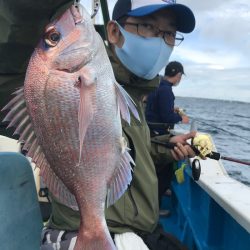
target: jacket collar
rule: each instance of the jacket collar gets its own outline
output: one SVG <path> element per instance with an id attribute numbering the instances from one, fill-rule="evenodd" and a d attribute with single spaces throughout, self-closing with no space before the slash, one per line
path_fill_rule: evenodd
<path id="1" fill-rule="evenodd" d="M 174 84 L 167 80 L 163 79 L 162 79 L 160 83 L 162 86 L 162 84 L 165 85 L 172 87 L 173 85 Z"/>

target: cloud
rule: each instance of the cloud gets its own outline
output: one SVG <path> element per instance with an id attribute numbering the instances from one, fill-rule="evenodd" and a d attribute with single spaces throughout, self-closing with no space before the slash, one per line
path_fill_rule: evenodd
<path id="1" fill-rule="evenodd" d="M 181 46 L 176 48 L 170 60 L 178 60 L 183 63 L 188 76 L 183 80 L 181 86 L 175 90 L 177 95 L 186 96 L 190 96 L 205 97 L 219 99 L 236 100 L 250 102 L 250 36 L 250 4 L 249 0 L 207 1 L 182 0 L 177 2 L 188 5 L 194 11 L 196 18 L 196 28 L 194 32 L 185 36 L 185 39 Z"/>
<path id="2" fill-rule="evenodd" d="M 192 3 L 193 9 L 196 14 L 196 28 L 194 32 L 187 37 L 188 41 L 186 46 L 196 48 L 203 51 L 203 52 L 212 51 L 216 54 L 220 53 L 229 54 L 227 55 L 238 53 L 242 59 L 242 63 L 249 66 L 250 62 L 248 59 L 250 55 L 250 31 L 249 27 L 250 19 L 250 2 L 245 0 L 235 1 L 237 0 L 226 1 L 210 1 L 202 2 L 206 6 L 200 7 L 200 1 L 190 1 L 186 0 L 178 2 L 188 3 Z M 216 7 L 213 5 L 217 2 Z"/>

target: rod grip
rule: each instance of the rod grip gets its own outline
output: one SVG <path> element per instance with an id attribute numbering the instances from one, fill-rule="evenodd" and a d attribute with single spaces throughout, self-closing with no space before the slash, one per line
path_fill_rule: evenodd
<path id="1" fill-rule="evenodd" d="M 152 141 L 150 142 L 155 143 L 159 145 L 165 146 L 165 147 L 170 149 L 174 149 L 174 148 L 176 145 L 176 143 L 167 142 L 163 142 L 153 139 L 150 140 Z M 210 154 L 206 155 L 206 157 L 207 157 L 214 160 L 220 160 L 221 156 L 220 153 L 212 151 Z M 194 151 L 197 154 L 195 155 L 199 155 L 200 153 L 198 149 L 196 148 L 197 147 L 191 146 Z"/>

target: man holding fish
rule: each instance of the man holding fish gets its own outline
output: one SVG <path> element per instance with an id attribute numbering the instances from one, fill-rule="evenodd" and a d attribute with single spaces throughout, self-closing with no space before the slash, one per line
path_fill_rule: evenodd
<path id="1" fill-rule="evenodd" d="M 79 13 L 71 8 L 63 17 L 47 26 L 44 38 L 45 46 L 40 44 L 30 63 L 30 71 L 41 72 L 40 77 L 51 84 L 39 90 L 39 97 L 43 98 L 44 93 L 48 94 L 47 98 L 48 102 L 60 96 L 63 100 L 47 105 L 32 98 L 36 93 L 29 78 L 35 78 L 33 72 L 26 75 L 26 88 L 23 92 L 27 102 L 31 103 L 27 108 L 30 116 L 38 117 L 32 120 L 32 125 L 45 123 L 50 129 L 46 131 L 38 126 L 30 135 L 29 154 L 37 160 L 48 183 L 54 195 L 52 201 L 52 213 L 48 226 L 44 231 L 41 249 L 57 249 L 58 245 L 63 249 L 73 249 L 79 227 L 81 232 L 74 249 L 110 250 L 115 248 L 108 235 L 104 223 L 98 213 L 102 214 L 100 206 L 96 215 L 92 213 L 95 208 L 95 196 L 101 200 L 106 191 L 106 186 L 102 189 L 97 185 L 98 189 L 93 189 L 91 185 L 108 182 L 107 205 L 111 205 L 105 210 L 105 216 L 109 230 L 113 236 L 125 233 L 134 232 L 142 238 L 149 249 L 186 249 L 176 238 L 166 236 L 158 226 L 159 214 L 157 177 L 155 171 L 154 162 L 169 162 L 195 156 L 193 150 L 186 144 L 186 140 L 194 137 L 194 133 L 173 137 L 169 140 L 178 144 L 172 151 L 150 143 L 150 133 L 145 120 L 142 98 L 158 86 L 159 80 L 157 74 L 167 63 L 174 47 L 177 43 L 183 40 L 183 36 L 177 32 L 189 33 L 194 29 L 195 19 L 191 10 L 187 7 L 170 0 L 118 0 L 113 11 L 113 20 L 108 23 L 107 28 L 108 39 L 111 46 L 108 51 L 114 72 L 116 81 L 121 84 L 133 99 L 137 107 L 138 114 L 133 108 L 133 104 L 123 89 L 116 84 L 108 65 L 104 67 L 102 62 L 105 58 L 101 47 L 89 56 L 87 61 L 80 58 L 76 50 L 70 50 L 71 43 L 82 42 L 86 45 L 101 45 L 95 39 L 92 44 L 89 32 L 93 32 L 86 21 L 85 37 L 80 37 L 81 14 L 86 15 L 85 11 Z M 117 113 L 112 108 L 115 104 L 113 95 L 110 102 L 105 103 L 105 98 L 109 98 L 109 94 L 116 94 L 122 116 L 127 122 L 123 121 L 122 127 L 123 137 L 119 137 L 119 126 L 106 127 L 109 121 L 113 124 L 108 115 L 112 114 L 112 118 L 117 118 Z M 99 170 L 92 171 L 90 177 L 85 179 L 81 187 L 71 180 L 81 181 L 87 168 L 91 172 L 91 164 L 85 164 L 85 170 L 66 169 L 66 173 L 59 168 L 67 162 L 68 166 L 72 160 L 76 163 L 75 168 L 79 167 L 82 162 L 93 162 L 93 166 L 97 164 Z M 72 111 L 72 119 L 58 120 L 53 117 L 53 108 L 57 105 L 60 109 L 56 111 L 59 118 Z M 95 137 L 103 129 L 113 129 L 105 135 L 106 140 L 101 140 L 101 146 Z M 79 132 L 74 132 L 70 126 L 78 119 L 75 110 L 77 102 L 80 110 L 78 114 Z M 79 212 L 74 210 L 76 201 L 67 193 L 67 189 L 76 196 L 78 207 L 81 203 L 86 209 Z M 112 159 L 120 163 L 122 169 L 116 170 L 109 168 L 109 163 Z M 125 193 L 121 196 L 131 179 L 128 163 L 134 161 L 132 180 Z M 118 144 L 118 149 L 111 144 L 110 133 L 115 131 L 118 137 L 113 141 Z M 110 79 L 106 87 L 106 92 L 98 87 L 100 80 L 105 83 L 105 78 Z M 50 117 L 47 121 L 37 115 L 39 108 L 44 109 L 44 114 Z M 46 140 L 50 141 L 51 135 L 56 135 L 53 139 L 60 144 L 51 143 L 50 148 L 46 149 Z M 96 92 L 100 93 L 100 97 L 103 102 L 103 106 L 91 95 Z M 68 88 L 67 93 L 62 91 L 54 91 L 54 86 L 61 83 L 61 89 Z M 51 122 L 60 125 L 60 121 L 68 123 L 60 129 L 56 126 L 50 127 Z M 77 139 L 70 147 L 65 143 L 72 136 Z M 71 30 L 75 33 L 72 39 L 64 39 L 64 35 L 70 34 Z M 94 156 L 95 145 L 97 149 L 96 154 L 104 155 L 101 161 Z M 91 199 L 82 193 L 87 190 L 92 190 Z M 57 53 L 57 43 L 60 54 L 54 61 L 50 59 Z M 51 66 L 39 68 L 44 60 Z M 88 127 L 98 123 L 98 131 Z M 130 149 L 130 157 L 127 153 L 126 145 L 124 136 Z M 109 153 L 119 151 L 120 156 L 107 154 L 107 149 Z M 73 106 L 71 102 L 71 91 L 76 101 Z M 99 69 L 103 73 L 95 76 L 95 68 Z M 58 179 L 55 186 L 50 173 Z M 16 101 L 24 95 L 19 90 Z M 67 80 L 62 76 L 70 73 L 71 77 Z M 128 107 L 132 110 L 133 116 L 128 116 Z M 57 167 L 49 168 L 54 163 L 61 162 Z M 61 191 L 63 197 L 59 202 L 58 195 Z M 50 154 L 54 148 L 58 155 Z M 75 142 L 80 141 L 80 151 Z M 95 117 L 96 111 L 101 111 L 99 116 Z M 90 138 L 95 138 L 93 147 Z M 75 89 L 79 89 L 80 95 L 75 93 Z M 80 212 L 83 218 L 80 226 Z M 90 46 L 85 55 L 91 52 Z M 85 224 L 91 229 L 86 231 Z M 68 86 L 71 82 L 75 82 L 73 86 Z M 52 67 L 54 75 L 50 75 Z M 117 173 L 114 178 L 110 174 Z M 105 110 L 106 105 L 111 111 Z M 100 54 L 99 61 L 95 60 Z M 78 190 L 83 186 L 84 191 Z M 68 58 L 71 52 L 73 57 Z M 65 179 L 66 175 L 71 177 Z M 101 170 L 102 165 L 105 171 Z M 81 74 L 77 75 L 78 70 Z"/>
<path id="2" fill-rule="evenodd" d="M 130 125 L 123 123 L 123 133 L 127 140 L 131 155 L 135 161 L 132 182 L 122 197 L 105 211 L 107 224 L 112 235 L 133 232 L 142 237 L 149 249 L 186 249 L 176 239 L 172 240 L 163 234 L 157 225 L 159 217 L 158 194 L 157 178 L 153 161 L 160 161 L 169 162 L 195 156 L 193 150 L 185 144 L 186 140 L 193 137 L 195 133 L 173 137 L 169 141 L 178 143 L 174 150 L 167 150 L 159 146 L 151 145 L 149 131 L 145 120 L 142 102 L 143 96 L 151 91 L 158 85 L 159 81 L 157 74 L 167 63 L 175 45 L 184 39 L 179 32 L 188 33 L 194 29 L 195 21 L 192 11 L 186 6 L 177 4 L 173 1 L 145 0 L 132 1 L 128 0 L 118 0 L 113 11 L 113 20 L 108 23 L 107 28 L 108 39 L 111 47 L 108 51 L 116 79 L 126 90 L 135 102 L 140 116 L 140 122 L 133 117 Z M 53 199 L 52 205 L 53 211 L 46 233 L 58 236 L 62 230 L 68 230 L 72 237 L 72 232 L 79 229 L 79 215 L 60 203 L 57 199 Z M 158 241 L 153 243 L 153 237 L 157 237 Z M 44 250 L 49 242 L 44 241 Z"/>

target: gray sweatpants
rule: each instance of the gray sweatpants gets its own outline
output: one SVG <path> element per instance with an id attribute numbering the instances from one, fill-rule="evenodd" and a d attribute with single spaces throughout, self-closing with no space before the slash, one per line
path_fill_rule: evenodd
<path id="1" fill-rule="evenodd" d="M 41 245 L 40 250 L 73 250 L 74 247 L 76 242 L 77 235 L 77 231 L 72 231 L 74 232 L 52 229 L 44 228 L 42 232 L 41 239 Z"/>

